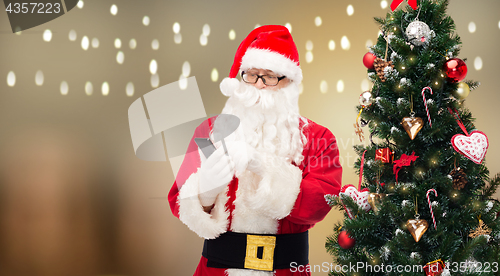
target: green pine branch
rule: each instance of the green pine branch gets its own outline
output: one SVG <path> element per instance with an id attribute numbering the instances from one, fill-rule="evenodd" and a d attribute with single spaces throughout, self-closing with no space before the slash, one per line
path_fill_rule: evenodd
<path id="1" fill-rule="evenodd" d="M 489 180 L 489 185 L 485 186 L 482 191 L 482 196 L 483 200 L 490 199 L 495 193 L 500 185 L 500 173 L 499 173 Z"/>
<path id="2" fill-rule="evenodd" d="M 329 202 L 331 207 L 337 207 L 344 212 L 348 208 L 356 218 L 350 219 L 345 213 L 343 221 L 335 226 L 333 235 L 327 238 L 325 246 L 338 264 L 347 264 L 351 262 L 369 262 L 377 258 L 385 264 L 398 265 L 424 265 L 428 262 L 438 259 L 461 262 L 471 259 L 484 262 L 500 259 L 500 220 L 496 217 L 500 209 L 500 202 L 491 199 L 500 184 L 500 174 L 490 179 L 487 167 L 483 164 L 477 164 L 457 152 L 451 145 L 450 140 L 455 134 L 465 134 L 448 108 L 456 110 L 468 133 L 475 129 L 473 114 L 465 107 L 464 100 L 458 100 L 451 96 L 457 90 L 459 83 L 448 80 L 442 69 L 448 57 L 458 57 L 462 43 L 453 20 L 446 12 L 450 0 L 422 1 L 418 3 L 420 10 L 414 10 L 408 7 L 387 13 L 386 18 L 374 18 L 383 34 L 378 37 L 375 45 L 369 50 L 380 58 L 392 61 L 394 69 L 385 68 L 385 82 L 372 70 L 368 70 L 368 77 L 373 83 L 372 93 L 373 103 L 363 108 L 361 118 L 369 123 L 368 145 L 354 145 L 354 151 L 359 157 L 353 164 L 359 176 L 362 155 L 366 150 L 362 188 L 366 187 L 373 193 L 378 192 L 386 195 L 380 204 L 378 213 L 363 210 L 350 198 Z M 400 159 L 403 154 L 410 155 L 413 151 L 419 157 L 415 162 L 400 169 L 397 184 L 395 178 L 394 165 L 375 160 L 376 150 L 387 147 L 394 151 L 394 160 Z M 416 19 L 426 23 L 433 32 L 431 38 L 422 45 L 412 45 L 406 35 L 406 27 Z M 419 242 L 415 242 L 406 227 L 407 220 L 415 218 L 417 214 L 429 223 L 429 227 Z M 410 139 L 401 122 L 404 117 L 409 117 L 414 116 L 422 119 L 422 127 L 414 139 Z M 352 249 L 342 249 L 337 242 L 340 224 L 357 242 Z M 483 236 L 472 239 L 468 234 L 478 227 L 478 217 L 493 231 L 489 237 Z M 456 166 L 464 173 L 466 182 L 457 182 L 464 187 L 453 187 L 458 183 L 449 175 Z M 431 214 L 425 193 L 430 189 L 436 189 L 438 196 L 431 195 L 433 213 Z M 434 94 L 426 93 L 426 103 L 424 103 L 421 92 L 424 87 L 431 87 Z M 465 80 L 472 91 L 479 86 L 479 82 Z M 431 128 L 425 104 L 433 121 Z M 383 273 L 361 273 L 365 275 L 388 275 Z M 362 107 L 358 105 L 355 109 L 358 113 Z M 437 220 L 434 228 L 432 216 Z M 333 272 L 329 275 L 345 275 Z M 417 275 L 410 273 L 403 273 L 400 275 Z M 471 275 L 474 273 L 463 273 L 459 275 Z"/>
<path id="3" fill-rule="evenodd" d="M 480 86 L 480 82 L 469 80 L 465 80 L 467 81 L 463 81 L 469 86 L 470 91 L 472 91 L 476 89 Z"/>

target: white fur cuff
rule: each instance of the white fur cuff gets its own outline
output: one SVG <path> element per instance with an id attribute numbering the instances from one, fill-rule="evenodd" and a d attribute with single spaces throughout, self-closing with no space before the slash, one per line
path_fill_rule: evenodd
<path id="1" fill-rule="evenodd" d="M 207 239 L 212 239 L 216 238 L 227 230 L 229 212 L 226 210 L 225 205 L 228 199 L 227 194 L 228 186 L 219 194 L 215 202 L 215 205 L 210 214 L 205 212 L 198 197 L 199 181 L 198 172 L 191 175 L 180 189 L 178 201 L 179 207 L 179 218 L 190 229 L 201 237 Z"/>
<path id="2" fill-rule="evenodd" d="M 251 195 L 248 200 L 248 206 L 275 219 L 281 219 L 289 215 L 294 205 L 300 190 L 300 186 L 302 179 L 302 171 L 297 167 L 291 164 L 282 157 L 271 157 L 268 155 L 263 157 L 264 163 L 264 172 L 255 194 Z"/>
<path id="3" fill-rule="evenodd" d="M 228 276 L 271 276 L 275 275 L 274 272 L 258 271 L 254 270 L 242 269 L 227 269 L 226 272 Z"/>

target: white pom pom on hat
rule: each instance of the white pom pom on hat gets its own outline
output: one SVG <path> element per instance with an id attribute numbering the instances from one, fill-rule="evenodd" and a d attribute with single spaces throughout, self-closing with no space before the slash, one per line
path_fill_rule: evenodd
<path id="1" fill-rule="evenodd" d="M 235 79 L 237 78 L 233 78 L 225 77 L 220 84 L 220 89 L 223 95 L 229 97 L 233 95 L 235 90 L 238 88 L 239 84 L 239 80 Z"/>

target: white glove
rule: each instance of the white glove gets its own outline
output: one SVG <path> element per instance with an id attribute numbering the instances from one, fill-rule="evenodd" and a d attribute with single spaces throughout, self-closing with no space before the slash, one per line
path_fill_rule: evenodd
<path id="1" fill-rule="evenodd" d="M 199 172 L 199 198 L 202 206 L 211 206 L 215 201 L 217 196 L 228 184 L 232 180 L 234 173 L 234 166 L 229 157 L 225 153 L 223 147 L 220 147 L 205 161 L 201 165 Z"/>
<path id="2" fill-rule="evenodd" d="M 228 147 L 228 153 L 234 163 L 235 169 L 235 175 L 238 176 L 242 174 L 247 169 L 257 174 L 262 175 L 263 169 L 263 160 L 261 154 L 256 150 L 245 142 L 241 141 L 236 142 L 231 142 L 227 143 Z"/>

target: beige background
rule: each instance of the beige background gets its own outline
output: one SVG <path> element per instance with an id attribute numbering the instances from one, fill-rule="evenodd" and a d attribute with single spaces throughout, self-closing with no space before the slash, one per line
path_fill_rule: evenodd
<path id="1" fill-rule="evenodd" d="M 372 17 L 384 16 L 388 9 L 382 9 L 379 0 L 289 1 L 177 1 L 87 0 L 82 9 L 76 8 L 65 16 L 17 35 L 11 33 L 6 13 L 0 13 L 0 275 L 192 275 L 200 256 L 202 240 L 172 216 L 165 198 L 174 177 L 168 163 L 145 162 L 135 158 L 128 128 L 127 109 L 133 101 L 151 90 L 149 64 L 152 59 L 157 60 L 160 86 L 177 81 L 182 72 L 182 64 L 187 60 L 191 67 L 190 76 L 196 76 L 208 115 L 219 113 L 226 99 L 218 91 L 219 81 L 228 74 L 236 48 L 243 37 L 258 24 L 290 24 L 299 51 L 304 77 L 304 89 L 300 99 L 301 114 L 329 128 L 338 137 L 344 171 L 343 184 L 355 183 L 358 179 L 352 168 L 354 157 L 352 146 L 358 143 L 352 127 L 362 82 L 366 77 L 366 70 L 361 61 L 368 40 L 376 41 L 378 29 Z M 492 174 L 500 173 L 499 146 L 500 133 L 496 116 L 500 99 L 498 90 L 500 29 L 500 2 L 496 0 L 452 0 L 448 12 L 454 18 L 463 41 L 461 59 L 467 58 L 469 71 L 467 78 L 481 81 L 482 85 L 468 97 L 466 103 L 477 119 L 476 127 L 488 135 L 490 143 L 486 163 Z M 324 249 L 325 238 L 333 232 L 332 225 L 343 216 L 334 210 L 310 232 L 310 262 L 315 266 L 332 260 Z M 82 36 L 99 39 L 99 47 L 84 51 L 81 46 Z M 204 24 L 209 24 L 211 29 L 207 46 L 200 46 L 199 39 Z M 174 44 L 173 22 L 180 22 L 182 43 Z M 313 41 L 313 61 L 308 64 L 305 59 L 307 40 Z M 342 50 L 340 40 L 345 34 L 352 44 L 349 50 Z M 43 86 L 35 85 L 35 74 L 39 69 L 44 73 Z M 16 84 L 12 87 L 7 85 L 7 75 L 11 70 L 16 74 Z M 127 82 L 134 82 L 134 96 L 126 96 L 125 89 Z M 69 84 L 69 93 L 62 96 L 59 88 L 62 80 Z M 110 86 L 109 96 L 102 96 L 101 85 L 106 81 Z M 481 70 L 474 69 L 474 59 L 479 56 L 484 62 Z M 85 94 L 85 84 L 89 80 L 93 85 L 93 95 Z M 51 29 L 52 37 L 50 42 L 43 41 L 43 31 Z M 118 50 L 125 54 L 124 64 L 117 64 L 116 57 Z M 213 67 L 219 71 L 219 78 L 215 83 L 210 78 Z M 337 92 L 336 85 L 340 79 L 346 84 L 343 93 Z M 77 41 L 69 41 L 69 30 L 76 30 Z M 327 81 L 328 91 L 321 94 L 320 81 Z M 468 26 L 473 20 L 478 28 L 474 33 L 469 33 Z M 148 27 L 140 23 L 146 14 L 152 20 Z M 137 39 L 137 49 L 131 49 L 128 45 L 131 38 Z M 348 16 L 346 10 L 349 3 L 354 6 L 354 15 Z M 118 13 L 114 16 L 109 12 L 112 4 L 117 4 Z M 153 50 L 151 45 L 153 38 L 159 41 L 159 50 Z M 115 37 L 122 40 L 121 50 L 114 47 Z M 328 50 L 328 40 L 334 40 L 336 45 L 333 51 Z M 236 39 L 230 40 L 228 34 L 231 29 L 235 29 Z M 321 16 L 322 26 L 315 26 L 316 16 Z"/>

